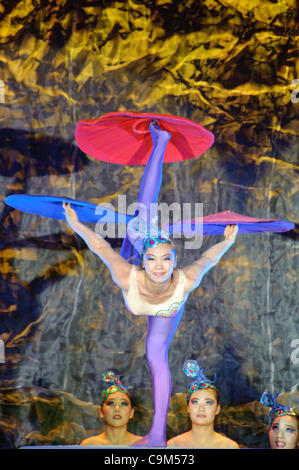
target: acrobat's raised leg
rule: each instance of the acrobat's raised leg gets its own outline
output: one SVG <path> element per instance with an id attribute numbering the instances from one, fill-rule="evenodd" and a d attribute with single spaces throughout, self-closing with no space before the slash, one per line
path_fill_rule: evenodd
<path id="1" fill-rule="evenodd" d="M 136 446 L 162 447 L 166 446 L 166 432 L 167 416 L 171 391 L 171 377 L 168 364 L 168 349 L 181 317 L 183 309 L 173 318 L 148 317 L 148 326 L 146 342 L 146 356 L 150 369 L 152 380 L 153 393 L 154 413 L 152 425 L 148 434 L 142 439 L 133 445 Z M 151 203 L 158 203 L 158 197 L 162 181 L 163 159 L 166 147 L 170 137 L 169 133 L 162 131 L 156 123 L 150 123 L 150 129 L 153 140 L 153 150 L 146 166 L 141 182 L 139 194 L 139 216 L 148 222 L 154 214 L 150 213 Z M 125 239 L 121 253 L 127 259 L 132 257 L 132 248 L 134 248 L 130 241 Z"/>
<path id="2" fill-rule="evenodd" d="M 140 184 L 138 201 L 137 205 L 138 215 L 138 219 L 144 220 L 146 225 L 149 225 L 151 220 L 156 214 L 154 210 L 154 204 L 158 202 L 158 198 L 162 182 L 163 160 L 167 144 L 171 136 L 167 131 L 161 130 L 157 122 L 153 120 L 149 125 L 149 128 L 153 142 L 153 149 L 145 168 Z M 123 242 L 120 254 L 132 263 L 137 265 L 141 265 L 140 252 L 134 247 L 134 240 L 127 235 Z"/>

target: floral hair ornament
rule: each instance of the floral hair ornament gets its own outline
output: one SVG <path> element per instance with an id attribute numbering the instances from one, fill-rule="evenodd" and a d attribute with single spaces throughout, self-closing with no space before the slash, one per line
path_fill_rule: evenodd
<path id="1" fill-rule="evenodd" d="M 183 370 L 184 374 L 191 378 L 195 379 L 189 386 L 186 398 L 188 402 L 189 401 L 191 394 L 195 392 L 199 389 L 204 389 L 209 388 L 216 389 L 216 386 L 214 384 L 216 381 L 216 374 L 214 374 L 214 379 L 212 380 L 208 379 L 204 374 L 204 368 L 200 368 L 198 362 L 194 360 L 186 360 L 183 366 Z"/>
<path id="2" fill-rule="evenodd" d="M 167 234 L 160 230 L 158 226 L 158 216 L 152 218 L 149 225 L 142 218 L 137 216 L 132 219 L 128 224 L 128 228 L 127 232 L 131 242 L 132 242 L 142 258 L 148 248 L 156 247 L 160 243 L 171 243 L 171 241 Z"/>
<path id="3" fill-rule="evenodd" d="M 101 381 L 107 386 L 101 395 L 100 405 L 102 406 L 103 404 L 107 399 L 109 395 L 117 392 L 118 391 L 124 393 L 129 394 L 129 389 L 121 383 L 120 376 L 118 375 L 113 371 L 110 370 L 104 373 L 103 373 L 101 377 Z"/>
<path id="4" fill-rule="evenodd" d="M 271 426 L 273 422 L 277 417 L 282 416 L 288 415 L 292 416 L 296 416 L 296 412 L 292 409 L 292 407 L 285 405 L 283 405 L 277 402 L 277 398 L 280 394 L 278 393 L 272 396 L 270 392 L 266 390 L 262 395 L 259 402 L 265 406 L 270 407 L 271 409 L 269 417 L 269 422 L 270 426 Z"/>

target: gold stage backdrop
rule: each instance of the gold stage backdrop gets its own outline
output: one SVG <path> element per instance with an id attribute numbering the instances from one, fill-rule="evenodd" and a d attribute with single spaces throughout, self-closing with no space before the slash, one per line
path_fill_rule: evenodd
<path id="1" fill-rule="evenodd" d="M 131 431 L 144 435 L 150 427 L 152 412 L 151 382 L 145 356 L 146 318 L 134 318 L 124 306 L 120 292 L 113 284 L 106 267 L 63 222 L 17 212 L 3 203 L 6 195 L 18 193 L 64 196 L 93 203 L 109 202 L 117 206 L 117 196 L 126 194 L 128 203 L 136 201 L 139 183 L 144 167 L 119 166 L 94 160 L 79 150 L 73 138 L 77 120 L 98 117 L 108 112 L 123 110 L 169 114 L 186 117 L 207 127 L 215 136 L 215 145 L 200 158 L 179 163 L 165 164 L 163 186 L 159 199 L 168 202 L 203 202 L 204 215 L 230 210 L 250 216 L 283 219 L 296 223 L 298 219 L 298 101 L 295 81 L 299 74 L 296 52 L 298 45 L 295 0 L 264 1 L 230 0 L 175 1 L 167 0 L 132 1 L 50 0 L 22 1 L 3 0 L 0 7 L 1 231 L 1 346 L 5 345 L 5 357 L 0 365 L 1 447 L 17 447 L 28 444 L 78 444 L 84 438 L 101 431 L 104 425 L 97 415 L 101 373 L 110 367 L 116 368 L 136 392 L 138 405 Z M 297 227 L 288 233 L 241 235 L 216 267 L 205 276 L 200 287 L 191 295 L 169 352 L 169 362 L 173 380 L 173 389 L 168 422 L 168 438 L 189 428 L 183 397 L 189 382 L 180 369 L 187 358 L 198 359 L 208 376 L 216 372 L 222 400 L 222 412 L 217 421 L 217 429 L 247 447 L 267 447 L 267 411 L 257 402 L 263 391 L 283 392 L 281 401 L 298 406 L 299 360 Z M 220 237 L 205 237 L 201 250 L 180 250 L 180 266 L 187 264 Z M 119 248 L 121 240 L 112 241 L 114 247 Z"/>

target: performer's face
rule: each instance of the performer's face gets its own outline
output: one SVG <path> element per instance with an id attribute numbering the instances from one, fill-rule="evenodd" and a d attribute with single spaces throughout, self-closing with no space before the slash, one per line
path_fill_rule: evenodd
<path id="1" fill-rule="evenodd" d="M 284 415 L 286 416 L 277 417 L 272 424 L 270 429 L 269 434 L 270 445 L 272 449 L 294 449 L 297 447 L 299 439 L 298 420 L 295 416 Z"/>
<path id="2" fill-rule="evenodd" d="M 173 247 L 170 243 L 159 243 L 157 246 L 148 248 L 146 252 L 143 257 L 144 265 L 145 270 L 150 279 L 154 282 L 160 283 L 164 282 L 171 276 L 176 263 L 176 258 L 175 251 Z"/>
<path id="3" fill-rule="evenodd" d="M 220 411 L 220 406 L 217 399 L 217 395 L 216 391 L 210 388 L 200 389 L 193 393 L 190 397 L 187 409 L 189 413 L 190 419 L 192 423 L 206 425 L 214 423 L 215 417 Z"/>
<path id="4" fill-rule="evenodd" d="M 104 420 L 106 424 L 112 427 L 119 427 L 127 424 L 129 420 L 133 417 L 134 413 L 134 409 L 132 407 L 130 399 L 126 394 L 119 391 L 110 394 L 107 399 L 103 404 L 100 410 L 100 415 Z"/>

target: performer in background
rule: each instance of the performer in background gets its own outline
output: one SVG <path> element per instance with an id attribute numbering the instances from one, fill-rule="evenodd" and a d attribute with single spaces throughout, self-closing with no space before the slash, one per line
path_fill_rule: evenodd
<path id="1" fill-rule="evenodd" d="M 193 427 L 188 431 L 171 439 L 167 443 L 167 447 L 198 448 L 210 448 L 235 449 L 240 446 L 234 441 L 221 434 L 214 431 L 214 422 L 216 417 L 220 412 L 220 407 L 219 392 L 215 385 L 216 377 L 212 381 L 203 374 L 204 369 L 200 369 L 197 361 L 190 360 L 184 363 L 183 370 L 186 375 L 196 379 L 189 385 L 186 398 L 187 402 L 187 409 Z"/>
<path id="2" fill-rule="evenodd" d="M 63 203 L 66 218 L 71 228 L 84 239 L 90 249 L 99 256 L 109 269 L 113 280 L 121 289 L 127 308 L 135 315 L 144 315 L 148 317 L 148 327 L 146 341 L 146 356 L 152 377 L 154 410 L 152 426 L 148 434 L 134 445 L 157 447 L 166 446 L 166 427 L 169 402 L 171 394 L 171 377 L 168 365 L 168 349 L 180 321 L 189 293 L 198 287 L 204 275 L 215 265 L 234 242 L 238 231 L 238 225 L 227 225 L 224 234 L 224 241 L 216 244 L 187 266 L 181 269 L 176 268 L 177 259 L 174 243 L 157 228 L 156 221 L 157 214 L 152 209 L 157 202 L 162 180 L 163 158 L 168 141 L 171 137 L 170 133 L 160 128 L 156 121 L 150 121 L 149 128 L 153 143 L 153 148 L 141 180 L 138 202 L 138 216 L 129 222 L 127 232 L 120 254 L 115 250 L 98 234 L 79 221 L 76 213 L 69 203 Z"/>
<path id="3" fill-rule="evenodd" d="M 108 371 L 102 375 L 102 380 L 107 388 L 102 392 L 99 411 L 100 417 L 104 419 L 105 423 L 105 428 L 104 432 L 98 435 L 90 437 L 82 441 L 80 445 L 93 446 L 129 446 L 142 438 L 127 431 L 127 427 L 129 420 L 133 418 L 134 413 L 134 409 L 131 395 L 128 388 L 123 385 L 118 375 L 113 371 Z"/>
<path id="4" fill-rule="evenodd" d="M 277 400 L 279 394 L 275 394 L 273 398 L 269 391 L 266 390 L 261 397 L 260 401 L 263 405 L 271 408 L 269 418 L 269 440 L 271 449 L 296 449 L 299 444 L 299 417 L 293 409 L 289 406 L 278 403 Z"/>

